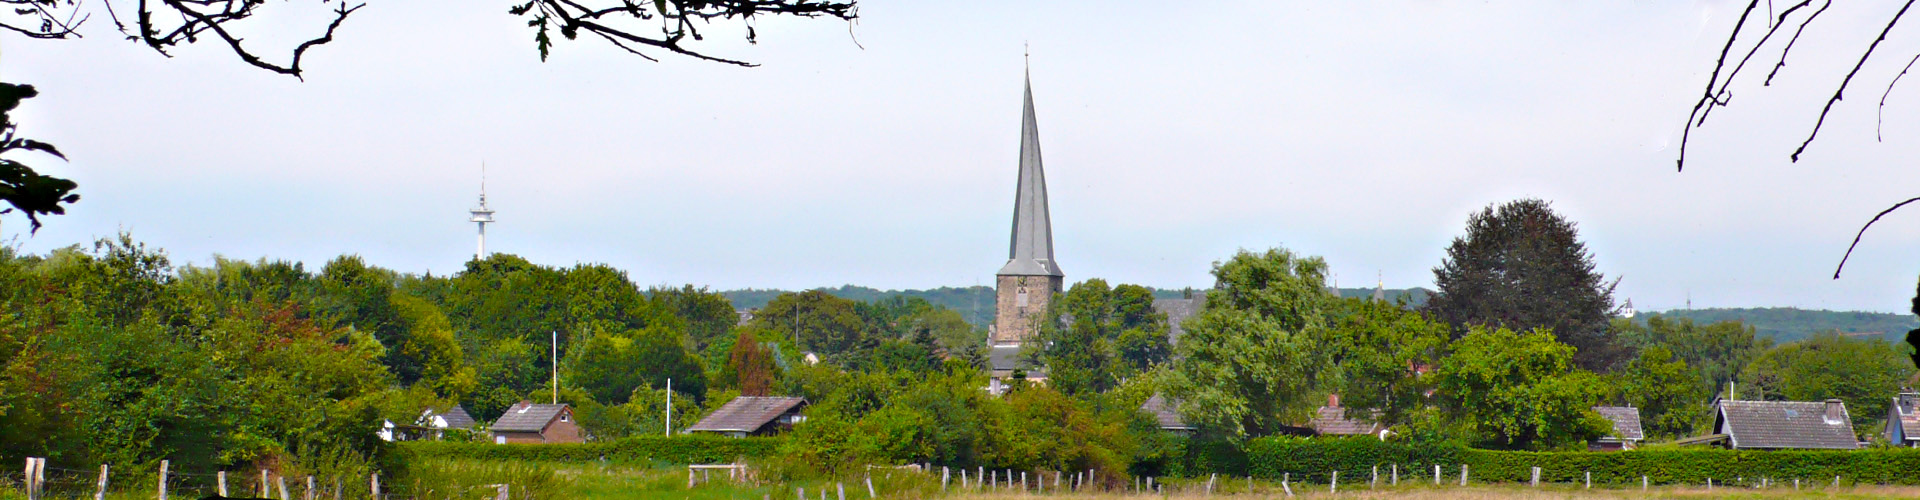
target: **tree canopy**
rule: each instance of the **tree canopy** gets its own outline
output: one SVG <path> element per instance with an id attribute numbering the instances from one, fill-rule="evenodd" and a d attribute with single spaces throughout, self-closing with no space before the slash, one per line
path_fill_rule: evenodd
<path id="1" fill-rule="evenodd" d="M 1441 265 L 1434 270 L 1438 292 L 1426 305 L 1436 316 L 1454 326 L 1456 338 L 1475 325 L 1484 325 L 1519 330 L 1546 329 L 1559 341 L 1576 347 L 1575 363 L 1590 370 L 1607 370 L 1631 354 L 1616 343 L 1609 325 L 1614 308 L 1611 284 L 1603 282 L 1573 223 L 1553 211 L 1548 202 L 1538 199 L 1524 199 L 1486 208 L 1468 218 L 1465 236 L 1454 238 Z"/>

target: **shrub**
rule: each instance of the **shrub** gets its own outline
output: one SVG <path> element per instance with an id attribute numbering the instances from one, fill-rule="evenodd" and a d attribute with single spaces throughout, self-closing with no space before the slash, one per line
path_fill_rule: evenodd
<path id="1" fill-rule="evenodd" d="M 1286 473 L 1296 480 L 1325 481 L 1333 470 L 1358 480 L 1370 473 L 1373 466 L 1381 466 L 1383 476 L 1388 467 L 1398 463 L 1403 475 L 1425 476 L 1433 465 L 1441 465 L 1446 478 L 1457 480 L 1460 463 L 1468 466 L 1473 482 L 1529 482 L 1532 467 L 1541 467 L 1544 482 L 1582 482 L 1589 471 L 1595 484 L 1638 484 L 1643 475 L 1656 484 L 1704 484 L 1709 477 L 1718 482 L 1765 477 L 1787 482 L 1794 478 L 1821 481 L 1839 477 L 1846 483 L 1896 484 L 1920 484 L 1920 450 L 1906 449 L 1757 451 L 1704 448 L 1673 448 L 1612 452 L 1540 452 L 1470 449 L 1456 445 L 1382 441 L 1372 438 L 1316 438 L 1272 437 L 1248 441 L 1247 455 L 1253 475 L 1276 480 Z"/>
<path id="2" fill-rule="evenodd" d="M 759 458 L 774 454 L 782 440 L 767 437 L 733 438 L 711 436 L 652 436 L 627 438 L 607 442 L 568 444 L 510 444 L 435 442 L 409 442 L 398 445 L 402 452 L 424 457 L 514 461 L 549 461 L 570 462 L 606 460 L 610 462 L 691 464 L 696 463 L 727 463 L 746 458 Z"/>

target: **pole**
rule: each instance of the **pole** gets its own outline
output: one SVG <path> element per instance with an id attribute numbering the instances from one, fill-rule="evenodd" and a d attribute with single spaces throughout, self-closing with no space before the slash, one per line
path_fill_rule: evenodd
<path id="1" fill-rule="evenodd" d="M 557 404 L 557 367 L 558 363 L 557 354 L 557 331 L 551 331 L 551 355 L 552 383 L 553 399 L 552 404 Z"/>
<path id="2" fill-rule="evenodd" d="M 1468 464 L 1463 463 L 1461 465 L 1460 486 L 1466 486 L 1468 482 L 1469 474 L 1469 468 Z"/>
<path id="3" fill-rule="evenodd" d="M 380 485 L 377 472 L 370 474 L 370 481 L 371 495 L 374 500 L 379 500 L 381 496 L 380 491 Z"/>
<path id="4" fill-rule="evenodd" d="M 666 436 L 671 438 L 672 432 L 671 418 L 672 414 L 672 378 L 667 378 L 666 385 L 667 392 L 666 397 L 665 420 Z"/>
<path id="5" fill-rule="evenodd" d="M 291 500 L 286 484 L 285 478 L 284 476 L 276 477 L 276 481 L 281 500 Z"/>
<path id="6" fill-rule="evenodd" d="M 226 471 L 222 470 L 216 472 L 217 484 L 217 492 L 220 496 L 224 497 L 228 496 L 228 491 L 226 477 Z"/>
<path id="7" fill-rule="evenodd" d="M 1534 487 L 1538 487 L 1541 474 L 1541 468 L 1536 466 L 1531 467 L 1531 475 L 1530 486 Z"/>
<path id="8" fill-rule="evenodd" d="M 106 489 L 108 485 L 108 475 L 109 469 L 107 464 L 102 464 L 95 497 L 95 500 L 104 500 Z"/>
<path id="9" fill-rule="evenodd" d="M 170 466 L 170 460 L 162 460 L 160 465 L 157 488 L 158 494 L 157 496 L 158 500 L 167 500 L 167 491 L 166 487 L 168 474 Z"/>
<path id="10" fill-rule="evenodd" d="M 313 476 L 310 475 L 306 477 L 306 491 L 304 495 L 304 500 L 315 500 L 315 480 Z"/>
<path id="11" fill-rule="evenodd" d="M 259 498 L 270 498 L 271 496 L 269 481 L 269 475 L 267 469 L 262 469 L 261 471 L 260 479 Z"/>

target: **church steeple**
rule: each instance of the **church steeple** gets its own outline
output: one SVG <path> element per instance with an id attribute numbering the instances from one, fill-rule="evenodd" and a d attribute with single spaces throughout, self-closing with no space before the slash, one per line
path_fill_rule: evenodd
<path id="1" fill-rule="evenodd" d="M 1046 321 L 1046 312 L 1054 294 L 1063 291 L 1064 276 L 1054 259 L 1046 189 L 1032 95 L 1030 75 L 1026 80 L 1020 150 L 1019 172 L 1008 261 L 999 271 L 996 278 L 996 321 L 991 330 L 991 338 L 997 352 L 1018 347 L 1035 329 L 1035 321 Z"/>
<path id="2" fill-rule="evenodd" d="M 1029 74 L 1026 79 L 1020 148 L 1019 170 L 1008 263 L 996 274 L 1004 276 L 1064 276 L 1054 259 L 1046 188 Z"/>

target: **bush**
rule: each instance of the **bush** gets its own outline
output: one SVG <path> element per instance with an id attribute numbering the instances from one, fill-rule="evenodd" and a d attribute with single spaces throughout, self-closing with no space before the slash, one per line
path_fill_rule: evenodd
<path id="1" fill-rule="evenodd" d="M 1288 437 L 1269 437 L 1251 440 L 1247 445 L 1246 456 L 1253 476 L 1277 480 L 1285 476 L 1298 480 L 1326 481 L 1333 471 L 1340 471 L 1353 478 L 1365 477 L 1377 465 L 1385 476 L 1393 466 L 1398 465 L 1403 475 L 1418 477 L 1421 470 L 1429 470 L 1434 464 L 1447 465 L 1458 464 L 1461 448 L 1451 445 L 1384 442 L 1372 437 L 1314 438 Z"/>
<path id="2" fill-rule="evenodd" d="M 398 444 L 400 452 L 422 457 L 514 461 L 542 461 L 573 462 L 606 460 L 621 463 L 669 463 L 673 464 L 728 463 L 741 459 L 766 457 L 775 453 L 782 439 L 767 437 L 731 438 L 712 436 L 652 436 L 626 438 L 607 442 L 568 444 L 504 444 L 444 442 L 409 442 Z"/>
<path id="3" fill-rule="evenodd" d="M 1541 467 L 1543 482 L 1582 482 L 1589 471 L 1595 483 L 1636 485 L 1643 475 L 1656 484 L 1704 484 L 1709 477 L 1720 483 L 1742 478 L 1768 477 L 1780 482 L 1798 478 L 1822 482 L 1838 476 L 1846 483 L 1894 484 L 1920 484 L 1920 450 L 1908 449 L 1755 451 L 1706 448 L 1655 449 L 1618 452 L 1537 452 L 1470 449 L 1456 445 L 1385 442 L 1372 438 L 1315 438 L 1271 437 L 1252 440 L 1247 444 L 1247 456 L 1254 475 L 1275 480 L 1288 473 L 1296 480 L 1325 481 L 1333 470 L 1357 479 L 1366 477 L 1376 465 L 1385 469 L 1397 463 L 1405 476 L 1422 477 L 1435 465 L 1443 466 L 1443 477 L 1457 482 L 1460 464 L 1467 464 L 1472 481 L 1521 483 L 1531 480 L 1531 467 Z"/>

